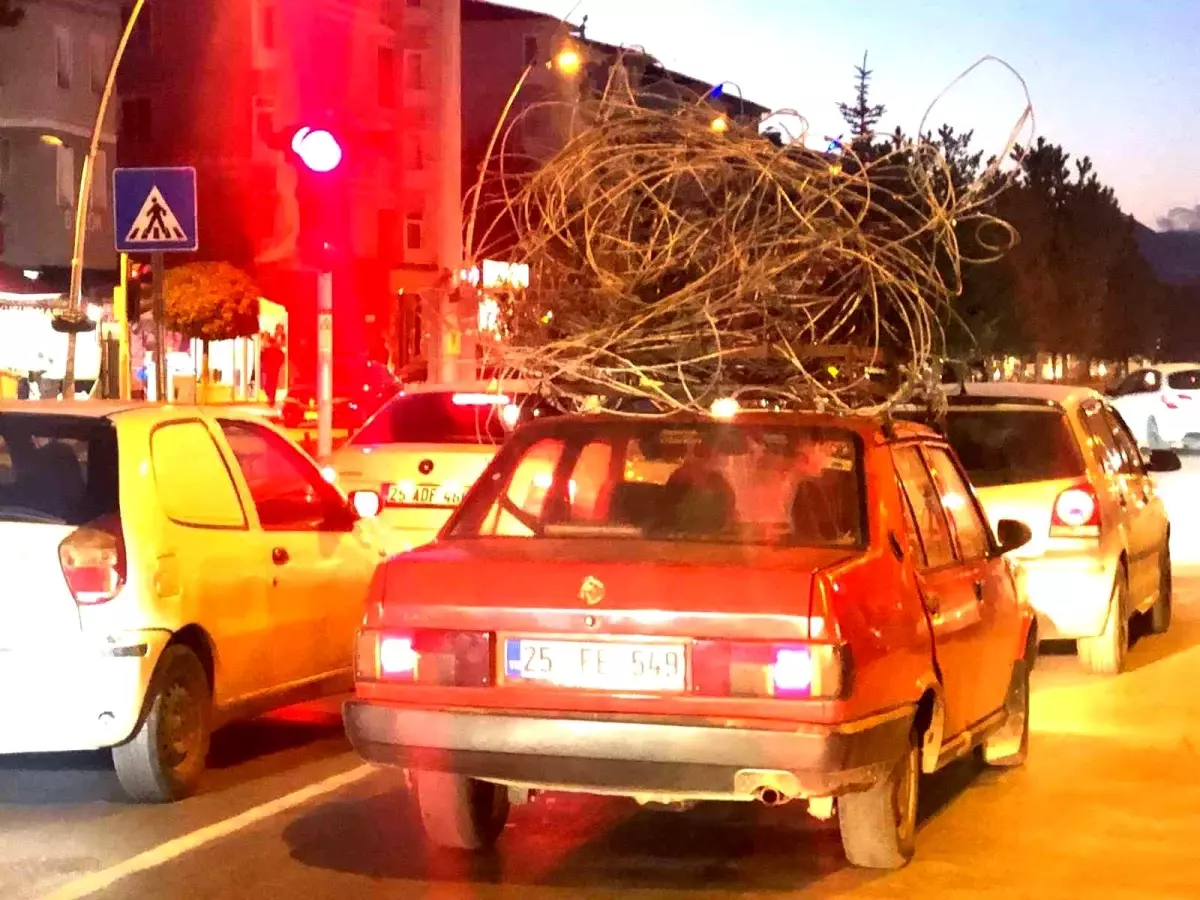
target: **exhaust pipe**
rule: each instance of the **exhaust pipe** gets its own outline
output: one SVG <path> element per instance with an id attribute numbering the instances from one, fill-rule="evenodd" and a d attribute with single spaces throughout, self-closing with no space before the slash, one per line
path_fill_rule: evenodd
<path id="1" fill-rule="evenodd" d="M 757 789 L 754 795 L 758 801 L 766 806 L 771 807 L 779 806 L 788 802 L 792 799 L 774 788 L 765 786 Z"/>

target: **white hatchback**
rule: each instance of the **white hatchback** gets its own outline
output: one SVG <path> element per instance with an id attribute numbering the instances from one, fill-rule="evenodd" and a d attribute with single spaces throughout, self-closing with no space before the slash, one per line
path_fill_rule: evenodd
<path id="1" fill-rule="evenodd" d="M 0 598 L 0 755 L 111 748 L 119 781 L 131 798 L 167 802 L 194 791 L 203 772 L 212 728 L 283 704 L 345 689 L 351 685 L 353 637 L 362 617 L 367 586 L 382 555 L 371 528 L 296 446 L 262 420 L 192 408 L 130 404 L 0 403 L 0 566 L 8 585 Z"/>
<path id="2" fill-rule="evenodd" d="M 1181 462 L 1171 450 L 1156 450 L 1145 460 L 1127 426 L 1100 394 L 1091 389 L 1051 384 L 967 384 L 964 391 L 950 388 L 949 409 L 941 426 L 960 459 L 993 526 L 1003 519 L 1017 519 L 1032 528 L 1033 540 L 1010 555 L 1019 565 L 1026 596 L 1037 612 L 1039 639 L 1075 639 L 1083 666 L 1096 673 L 1116 673 L 1123 669 L 1132 615 L 1146 615 L 1151 633 L 1166 632 L 1171 620 L 1170 524 L 1150 472 L 1178 470 Z"/>
<path id="3" fill-rule="evenodd" d="M 1119 411 L 1141 447 L 1153 449 L 1173 447 L 1190 447 L 1200 444 L 1200 363 L 1173 363 L 1154 366 L 1133 371 L 1110 392 L 1110 402 Z"/>

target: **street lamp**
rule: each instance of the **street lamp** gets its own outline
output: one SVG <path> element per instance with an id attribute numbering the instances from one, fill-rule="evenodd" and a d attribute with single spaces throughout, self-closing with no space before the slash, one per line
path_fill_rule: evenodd
<path id="1" fill-rule="evenodd" d="M 729 127 L 729 123 L 726 117 L 722 115 L 719 115 L 712 120 L 710 124 L 710 129 L 716 133 L 724 133 L 728 131 Z"/>
<path id="2" fill-rule="evenodd" d="M 578 50 L 568 46 L 558 52 L 552 60 L 551 65 L 564 75 L 571 76 L 578 74 L 582 67 L 583 59 Z"/>

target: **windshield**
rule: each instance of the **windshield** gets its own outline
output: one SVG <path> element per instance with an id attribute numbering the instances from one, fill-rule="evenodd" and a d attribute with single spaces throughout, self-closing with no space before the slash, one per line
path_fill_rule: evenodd
<path id="1" fill-rule="evenodd" d="M 437 391 L 398 395 L 381 408 L 349 441 L 350 445 L 411 444 L 498 444 L 503 442 L 516 426 L 531 419 L 556 414 L 557 410 L 533 395 L 478 394 L 466 392 Z"/>
<path id="2" fill-rule="evenodd" d="M 478 488 L 470 493 L 449 532 L 449 537 L 601 537 L 805 546 L 862 546 L 866 536 L 859 439 L 849 430 L 831 428 L 703 423 L 686 425 L 598 420 L 575 422 L 552 435 L 528 442 L 495 460 L 495 477 L 481 479 Z"/>
<path id="3" fill-rule="evenodd" d="M 976 487 L 1027 483 L 1076 477 L 1084 475 L 1084 463 L 1064 411 L 1044 406 L 1025 409 L 986 408 L 949 410 L 946 423 L 946 435 Z"/>
<path id="4" fill-rule="evenodd" d="M 48 522 L 79 526 L 118 510 L 117 440 L 110 421 L 101 418 L 3 413 L 0 417 L 0 521 Z"/>

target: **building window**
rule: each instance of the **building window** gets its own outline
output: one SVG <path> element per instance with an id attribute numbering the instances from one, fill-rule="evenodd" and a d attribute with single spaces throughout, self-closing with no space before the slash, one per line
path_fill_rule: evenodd
<path id="1" fill-rule="evenodd" d="M 92 92 L 98 95 L 102 94 L 107 78 L 110 60 L 107 44 L 103 37 L 92 35 L 89 39 L 89 55 L 90 81 Z"/>
<path id="2" fill-rule="evenodd" d="M 396 103 L 396 80 L 394 52 L 391 47 L 380 47 L 378 53 L 377 75 L 378 79 L 378 101 L 380 106 L 386 108 L 393 108 Z"/>
<path id="3" fill-rule="evenodd" d="M 56 169 L 57 197 L 59 205 L 65 207 L 73 207 L 76 194 L 76 179 L 74 150 L 70 146 L 61 145 L 56 147 Z"/>
<path id="4" fill-rule="evenodd" d="M 107 152 L 98 148 L 94 161 L 94 170 L 92 180 L 90 198 L 92 208 L 98 210 L 107 210 L 109 205 L 109 176 Z"/>
<path id="5" fill-rule="evenodd" d="M 392 0 L 380 0 L 380 21 L 386 25 L 391 25 L 393 15 Z"/>
<path id="6" fill-rule="evenodd" d="M 405 167 L 411 171 L 423 171 L 425 167 L 424 143 L 421 134 L 409 133 L 405 137 Z"/>
<path id="7" fill-rule="evenodd" d="M 55 29 L 55 57 L 57 86 L 61 89 L 70 89 L 72 82 L 72 67 L 71 38 L 70 33 L 67 29 L 59 27 Z"/>
<path id="8" fill-rule="evenodd" d="M 423 230 L 424 224 L 423 219 L 420 214 L 410 214 L 405 219 L 405 249 L 408 251 L 420 251 L 423 247 Z"/>
<path id="9" fill-rule="evenodd" d="M 524 35 L 524 66 L 530 66 L 536 64 L 539 54 L 539 38 L 535 35 Z"/>
<path id="10" fill-rule="evenodd" d="M 264 50 L 274 50 L 276 46 L 276 9 L 274 3 L 266 2 L 260 6 L 260 44 Z"/>
<path id="11" fill-rule="evenodd" d="M 397 214 L 395 209 L 379 209 L 378 214 L 378 254 L 382 263 L 391 264 L 394 260 L 396 249 L 396 236 Z"/>
<path id="12" fill-rule="evenodd" d="M 406 87 L 411 90 L 422 90 L 426 88 L 424 65 L 424 55 L 420 52 L 410 52 L 405 55 L 406 74 L 405 72 Z"/>
<path id="13" fill-rule="evenodd" d="M 4 137 L 0 137 L 0 187 L 3 187 L 3 182 L 6 177 L 11 175 L 12 169 L 12 162 L 11 143 L 9 139 Z"/>
<path id="14" fill-rule="evenodd" d="M 151 137 L 151 102 L 149 98 L 131 98 L 123 101 L 121 107 L 121 129 L 123 136 L 135 144 L 150 142 Z"/>
<path id="15" fill-rule="evenodd" d="M 263 147 L 269 147 L 273 141 L 275 133 L 275 105 L 272 97 L 254 96 L 251 103 L 252 113 L 252 127 L 256 142 L 255 149 L 259 150 Z"/>
<path id="16" fill-rule="evenodd" d="M 406 0 L 406 6 L 411 9 L 417 9 L 423 6 L 422 0 Z"/>

